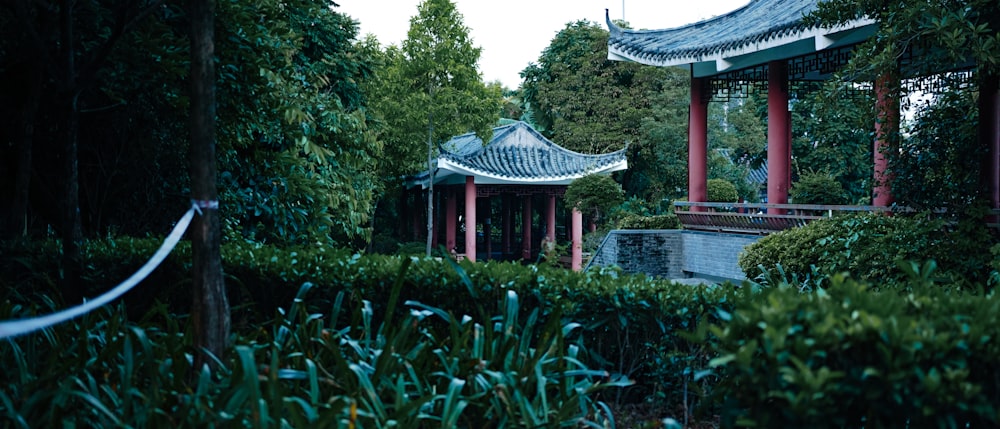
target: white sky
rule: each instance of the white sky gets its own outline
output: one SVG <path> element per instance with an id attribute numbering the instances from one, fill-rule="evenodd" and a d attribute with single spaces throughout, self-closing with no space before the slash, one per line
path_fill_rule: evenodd
<path id="1" fill-rule="evenodd" d="M 603 28 L 606 8 L 612 19 L 621 19 L 623 15 L 634 29 L 657 29 L 677 27 L 729 12 L 747 4 L 749 0 L 504 0 L 500 1 L 478 0 L 452 0 L 463 17 L 465 26 L 470 28 L 474 45 L 483 48 L 479 66 L 485 81 L 490 82 L 497 80 L 510 89 L 517 88 L 521 81 L 519 74 L 530 62 L 536 62 L 542 51 L 567 23 L 583 19 L 598 22 Z M 383 45 L 400 44 L 406 38 L 410 17 L 416 15 L 420 0 L 335 0 L 340 6 L 339 10 L 360 22 L 360 35 L 373 33 Z"/>

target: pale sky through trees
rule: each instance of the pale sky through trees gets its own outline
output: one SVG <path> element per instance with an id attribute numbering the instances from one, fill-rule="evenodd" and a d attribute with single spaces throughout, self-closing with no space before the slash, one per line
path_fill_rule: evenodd
<path id="1" fill-rule="evenodd" d="M 536 62 L 542 51 L 567 23 L 583 19 L 596 22 L 604 26 L 605 9 L 609 10 L 612 19 L 622 19 L 624 3 L 624 17 L 634 29 L 660 29 L 680 26 L 730 12 L 747 4 L 748 0 L 510 0 L 500 2 L 483 0 L 453 0 L 464 19 L 464 24 L 470 28 L 474 45 L 484 49 L 478 66 L 486 82 L 498 80 L 508 88 L 516 88 L 521 81 L 519 74 L 530 62 Z M 410 17 L 416 15 L 420 0 L 340 0 L 338 10 L 360 22 L 361 35 L 373 33 L 383 45 L 400 43 L 406 38 Z"/>

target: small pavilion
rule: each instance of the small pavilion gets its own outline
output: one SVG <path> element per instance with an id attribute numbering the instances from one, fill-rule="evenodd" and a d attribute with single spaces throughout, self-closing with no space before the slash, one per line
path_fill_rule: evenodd
<path id="1" fill-rule="evenodd" d="M 749 90 L 766 91 L 768 115 L 767 132 L 767 201 L 769 205 L 787 205 L 790 184 L 791 138 L 790 91 L 808 90 L 848 63 L 854 46 L 875 34 L 878 25 L 870 19 L 856 20 L 836 28 L 808 27 L 802 23 L 803 17 L 816 9 L 820 0 L 751 0 L 747 5 L 724 15 L 680 27 L 658 30 L 630 30 L 620 28 L 607 19 L 609 29 L 608 58 L 657 66 L 679 66 L 689 68 L 691 77 L 689 128 L 689 202 L 706 202 L 707 104 L 713 99 L 737 96 Z M 866 91 L 874 91 L 878 120 L 875 124 L 873 205 L 880 208 L 893 205 L 886 158 L 882 154 L 890 133 L 898 132 L 900 111 L 898 95 L 890 92 L 900 81 L 892 74 L 887 74 L 867 83 Z M 989 158 L 984 163 L 985 190 L 995 210 L 1000 207 L 1000 94 L 995 76 L 983 78 L 980 84 L 980 138 Z M 956 64 L 950 73 L 963 75 L 971 83 L 976 64 Z M 928 77 L 916 76 L 911 85 L 919 87 Z M 776 207 L 774 214 L 780 216 L 785 210 Z"/>
<path id="2" fill-rule="evenodd" d="M 435 192 L 443 201 L 443 228 L 435 227 L 433 241 L 437 244 L 438 230 L 443 229 L 445 246 L 450 251 L 458 251 L 457 234 L 460 218 L 464 227 L 463 257 L 472 261 L 477 260 L 477 232 L 481 226 L 483 232 L 481 246 L 487 259 L 496 253 L 508 258 L 530 260 L 535 256 L 532 235 L 535 200 L 544 205 L 544 240 L 550 243 L 556 243 L 557 197 L 562 196 L 570 182 L 590 174 L 607 174 L 628 168 L 624 149 L 610 153 L 594 155 L 577 153 L 556 145 L 524 122 L 517 121 L 494 128 L 491 141 L 487 145 L 473 133 L 456 136 L 441 145 L 433 179 Z M 580 211 L 573 209 L 571 215 L 571 230 L 570 239 L 572 251 L 571 267 L 576 271 L 581 268 L 583 219 Z M 431 182 L 431 175 L 425 171 L 408 179 L 407 187 L 427 189 Z M 498 253 L 494 249 L 492 229 L 494 218 L 498 218 L 502 233 Z M 520 226 L 520 259 L 513 252 L 515 226 Z M 495 210 L 495 197 L 500 199 L 499 210 Z M 465 209 L 459 212 L 459 201 Z M 442 223 L 438 217 L 435 226 Z"/>

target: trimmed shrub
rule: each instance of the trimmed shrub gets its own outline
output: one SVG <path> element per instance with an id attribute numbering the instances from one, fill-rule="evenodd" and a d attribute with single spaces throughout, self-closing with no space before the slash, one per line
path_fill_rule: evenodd
<path id="1" fill-rule="evenodd" d="M 709 179 L 706 183 L 707 202 L 728 202 L 732 203 L 737 202 L 739 197 L 735 186 L 729 181 L 722 179 Z"/>
<path id="2" fill-rule="evenodd" d="M 840 205 L 849 203 L 849 198 L 841 183 L 828 173 L 807 172 L 801 175 L 798 181 L 794 183 L 789 191 L 793 203 L 798 204 L 819 204 Z"/>
<path id="3" fill-rule="evenodd" d="M 767 236 L 746 248 L 739 258 L 739 265 L 749 279 L 755 279 L 767 272 L 777 271 L 779 265 L 786 275 L 802 280 L 818 274 L 822 277 L 846 271 L 856 278 L 877 283 L 881 286 L 906 285 L 907 276 L 896 264 L 900 260 L 935 261 L 939 267 L 935 278 L 942 283 L 957 283 L 972 287 L 984 284 L 989 274 L 990 251 L 990 234 L 982 223 L 977 221 L 964 221 L 950 227 L 942 220 L 923 215 L 916 216 L 866 214 L 842 216 L 814 221 L 804 227 L 791 229 Z"/>
<path id="4" fill-rule="evenodd" d="M 675 214 L 670 214 L 650 216 L 642 216 L 629 214 L 621 217 L 616 224 L 617 229 L 681 229 L 681 223 Z"/>
<path id="5" fill-rule="evenodd" d="M 342 250 L 319 248 L 282 249 L 264 245 L 241 242 L 223 244 L 222 253 L 236 334 L 251 336 L 282 313 L 279 307 L 296 299 L 297 286 L 308 282 L 314 285 L 301 301 L 308 314 L 324 315 L 329 326 L 356 326 L 360 322 L 351 311 L 331 312 L 340 302 L 353 308 L 368 308 L 377 319 L 392 311 L 396 321 L 408 316 L 412 309 L 400 304 L 393 309 L 386 303 L 411 301 L 429 304 L 459 318 L 463 315 L 503 314 L 500 304 L 510 291 L 519 295 L 520 320 L 526 320 L 536 311 L 538 324 L 554 320 L 577 323 L 588 352 L 576 356 L 589 367 L 604 370 L 613 378 L 626 377 L 636 381 L 635 385 L 612 393 L 617 403 L 652 403 L 668 414 L 701 403 L 700 396 L 683 395 L 694 390 L 693 373 L 711 359 L 703 345 L 691 345 L 678 335 L 706 320 L 713 320 L 716 308 L 729 306 L 726 289 L 693 287 L 640 276 L 623 275 L 614 269 L 574 272 L 542 264 L 525 266 L 513 263 L 459 263 L 453 270 L 448 260 L 353 254 Z M 168 309 L 172 314 L 187 314 L 191 299 L 188 284 L 190 255 L 186 246 L 172 253 L 158 273 L 128 294 L 126 301 L 149 304 L 130 310 L 133 320 L 177 317 L 147 313 L 150 308 Z M 154 239 L 114 239 L 114 245 L 102 241 L 88 243 L 88 281 L 105 289 L 129 275 L 123 267 L 140 266 L 158 242 Z M 433 334 L 446 334 L 449 325 L 430 320 Z M 403 277 L 399 277 L 400 267 L 413 260 Z M 399 281 L 398 297 L 392 296 L 392 287 Z M 169 304 L 157 308 L 157 301 Z M 28 291 L 30 284 L 19 287 Z"/>
<path id="6" fill-rule="evenodd" d="M 1000 355 L 995 339 L 1000 335 L 1000 299 L 994 294 L 984 295 L 964 294 L 920 286 L 925 278 L 911 278 L 915 293 L 875 292 L 864 284 L 838 276 L 832 278 L 828 288 L 815 293 L 802 293 L 787 285 L 751 292 L 749 287 L 736 301 L 736 311 L 722 315 L 725 320 L 708 330 L 715 336 L 714 349 L 718 354 L 710 366 L 718 381 L 713 394 L 722 406 L 722 426 L 839 428 L 848 427 L 996 427 L 1000 422 L 1000 372 L 996 364 Z"/>

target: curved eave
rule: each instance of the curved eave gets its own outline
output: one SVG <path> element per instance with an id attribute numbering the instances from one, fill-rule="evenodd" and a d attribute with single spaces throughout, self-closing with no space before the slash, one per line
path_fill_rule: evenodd
<path id="1" fill-rule="evenodd" d="M 760 41 L 744 44 L 727 44 L 727 47 L 706 53 L 691 54 L 687 50 L 654 52 L 628 47 L 627 35 L 639 33 L 614 29 L 608 43 L 608 60 L 627 61 L 662 67 L 692 65 L 693 77 L 705 77 L 764 64 L 770 61 L 785 60 L 812 53 L 857 44 L 873 35 L 877 27 L 872 19 L 860 19 L 840 26 L 829 28 L 811 28 L 794 31 L 780 31 L 766 37 L 756 37 Z"/>
<path id="2" fill-rule="evenodd" d="M 438 172 L 435 176 L 435 184 L 453 184 L 464 183 L 464 177 L 473 176 L 476 184 L 538 185 L 567 185 L 575 180 L 590 174 L 609 174 L 613 172 L 627 169 L 627 160 L 623 159 L 600 167 L 565 175 L 557 176 L 529 177 L 518 177 L 504 176 L 470 167 L 447 159 L 438 159 Z M 426 187 L 426 177 L 421 185 Z"/>

